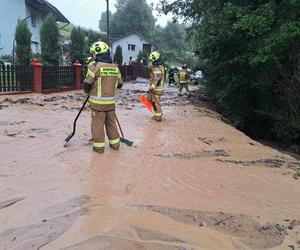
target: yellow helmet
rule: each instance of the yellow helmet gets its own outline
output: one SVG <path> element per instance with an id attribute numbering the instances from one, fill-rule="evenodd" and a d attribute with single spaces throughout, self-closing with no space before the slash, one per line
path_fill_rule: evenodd
<path id="1" fill-rule="evenodd" d="M 156 51 L 155 51 L 151 53 L 150 52 L 149 59 L 151 61 L 157 61 L 160 57 L 160 53 Z"/>
<path id="2" fill-rule="evenodd" d="M 106 43 L 99 41 L 100 42 L 95 42 L 90 48 L 90 52 L 91 54 L 95 53 L 97 55 L 106 54 L 104 53 L 110 52 L 110 48 L 109 47 Z"/>

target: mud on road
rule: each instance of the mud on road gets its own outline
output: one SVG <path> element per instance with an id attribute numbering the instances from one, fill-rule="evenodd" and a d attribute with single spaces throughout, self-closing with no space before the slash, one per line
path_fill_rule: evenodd
<path id="1" fill-rule="evenodd" d="M 107 148 L 103 155 L 92 152 L 90 142 L 90 115 L 88 106 L 79 119 L 76 134 L 67 148 L 63 147 L 65 138 L 72 130 L 72 123 L 85 98 L 80 92 L 73 92 L 45 95 L 28 94 L 23 96 L 0 96 L 0 249 L 156 249 L 300 249 L 300 163 L 296 158 L 256 142 L 223 121 L 221 116 L 211 109 L 203 97 L 199 98 L 195 87 L 190 98 L 186 96 L 177 97 L 176 88 L 168 87 L 162 101 L 164 114 L 163 122 L 157 124 L 151 117 L 151 113 L 139 104 L 139 97 L 147 91 L 146 81 L 139 80 L 126 84 L 119 94 L 117 112 L 126 137 L 135 143 L 133 147 L 122 146 L 119 153 Z"/>

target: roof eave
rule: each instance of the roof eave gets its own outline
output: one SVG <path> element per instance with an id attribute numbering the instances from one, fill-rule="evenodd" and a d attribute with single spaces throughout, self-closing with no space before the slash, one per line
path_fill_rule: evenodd
<path id="1" fill-rule="evenodd" d="M 62 22 L 65 23 L 70 23 L 70 21 L 54 6 L 47 1 L 45 0 L 25 0 L 25 3 L 30 6 L 37 9 L 42 10 L 48 13 L 52 13 L 56 19 L 56 21 Z"/>

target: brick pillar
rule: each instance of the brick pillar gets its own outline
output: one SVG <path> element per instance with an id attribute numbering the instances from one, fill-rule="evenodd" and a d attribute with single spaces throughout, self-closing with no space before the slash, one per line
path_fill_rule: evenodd
<path id="1" fill-rule="evenodd" d="M 81 87 L 81 78 L 82 66 L 78 60 L 74 63 L 73 64 L 74 69 L 75 81 L 75 85 L 76 89 L 80 89 Z"/>
<path id="2" fill-rule="evenodd" d="M 35 59 L 31 62 L 33 74 L 33 91 L 36 93 L 41 93 L 42 91 L 42 69 L 43 65 L 41 63 L 38 59 Z"/>

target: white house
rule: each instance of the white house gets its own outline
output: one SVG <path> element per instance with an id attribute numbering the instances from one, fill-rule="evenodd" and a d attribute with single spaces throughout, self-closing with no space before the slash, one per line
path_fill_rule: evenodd
<path id="1" fill-rule="evenodd" d="M 117 39 L 113 40 L 111 45 L 112 49 L 112 55 L 114 55 L 116 51 L 117 46 L 121 46 L 122 48 L 123 60 L 123 64 L 127 63 L 127 65 L 133 60 L 137 59 L 137 57 L 140 51 L 152 52 L 155 48 L 153 44 L 145 37 L 139 33 L 137 32 L 131 32 Z"/>
<path id="2" fill-rule="evenodd" d="M 15 29 L 16 29 L 18 19 L 23 20 L 25 19 L 32 34 L 31 42 L 32 52 L 35 53 L 40 52 L 40 29 L 43 21 L 47 14 L 51 13 L 55 16 L 56 20 L 65 23 L 69 23 L 68 19 L 57 9 L 55 7 L 45 0 L 1 0 L 0 17 L 0 56 L 5 54 L 12 55 L 13 49 Z"/>

